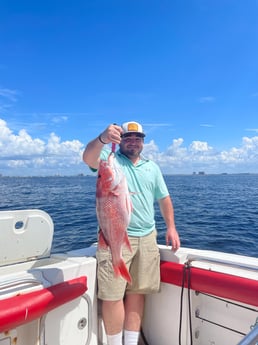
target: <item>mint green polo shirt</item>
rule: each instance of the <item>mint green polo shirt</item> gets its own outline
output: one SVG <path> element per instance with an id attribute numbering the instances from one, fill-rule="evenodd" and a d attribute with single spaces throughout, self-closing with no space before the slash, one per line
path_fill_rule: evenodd
<path id="1" fill-rule="evenodd" d="M 157 164 L 150 160 L 145 159 L 142 157 L 135 166 L 130 160 L 118 150 L 115 154 L 117 161 L 121 167 L 126 177 L 131 198 L 133 207 L 130 223 L 127 230 L 129 236 L 134 236 L 139 237 L 147 235 L 155 229 L 155 221 L 154 202 L 169 195 L 169 193 L 162 174 Z M 101 159 L 106 160 L 110 152 L 109 150 L 103 149 L 101 153 Z"/>

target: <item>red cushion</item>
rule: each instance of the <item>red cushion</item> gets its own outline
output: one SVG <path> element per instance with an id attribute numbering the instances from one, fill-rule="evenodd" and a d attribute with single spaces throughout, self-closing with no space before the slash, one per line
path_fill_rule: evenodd
<path id="1" fill-rule="evenodd" d="M 0 332 L 9 330 L 38 318 L 55 308 L 56 308 L 82 295 L 87 289 L 87 278 L 84 276 L 67 281 L 39 290 L 14 296 L 1 300 L 0 301 Z"/>

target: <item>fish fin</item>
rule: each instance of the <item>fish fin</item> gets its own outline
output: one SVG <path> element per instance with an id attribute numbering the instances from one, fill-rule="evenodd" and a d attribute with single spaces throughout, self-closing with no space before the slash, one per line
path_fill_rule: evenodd
<path id="1" fill-rule="evenodd" d="M 116 276 L 117 276 L 121 275 L 130 285 L 132 283 L 132 279 L 130 274 L 123 260 L 121 259 L 116 267 L 114 267 L 114 272 Z"/>
<path id="2" fill-rule="evenodd" d="M 126 200 L 126 207 L 128 212 L 131 213 L 132 213 L 133 209 L 133 206 L 132 201 L 130 197 L 127 197 Z"/>
<path id="3" fill-rule="evenodd" d="M 107 249 L 108 248 L 108 244 L 105 238 L 102 230 L 100 228 L 99 232 L 98 243 L 99 248 Z"/>
<path id="4" fill-rule="evenodd" d="M 125 245 L 130 251 L 131 253 L 132 251 L 132 250 L 129 240 L 127 233 L 125 233 L 124 240 L 124 242 L 123 242 Z"/>

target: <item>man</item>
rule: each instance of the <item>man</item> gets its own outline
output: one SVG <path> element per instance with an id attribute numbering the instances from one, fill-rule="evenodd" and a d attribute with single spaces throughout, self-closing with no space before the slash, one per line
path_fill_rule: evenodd
<path id="1" fill-rule="evenodd" d="M 137 345 L 139 336 L 144 308 L 145 294 L 159 291 L 160 283 L 160 273 L 159 268 L 160 262 L 159 253 L 156 241 L 156 233 L 154 215 L 154 201 L 158 200 L 159 206 L 167 228 L 166 235 L 167 246 L 171 243 L 173 251 L 180 247 L 180 240 L 175 226 L 173 205 L 159 167 L 153 162 L 144 158 L 141 154 L 143 147 L 145 134 L 139 122 L 125 122 L 122 127 L 113 124 L 108 126 L 99 136 L 88 143 L 83 154 L 83 160 L 93 171 L 98 169 L 100 159 L 107 159 L 109 151 L 103 149 L 103 145 L 111 143 L 119 144 L 120 148 L 116 153 L 116 160 L 121 166 L 126 177 L 133 206 L 131 220 L 127 230 L 132 250 L 123 249 L 123 256 L 132 277 L 132 284 L 127 284 L 123 278 L 113 276 L 108 278 L 106 273 L 107 267 L 102 263 L 107 262 L 106 249 L 97 249 L 98 271 L 98 296 L 102 301 L 102 315 L 109 345 L 122 345 L 122 338 L 124 329 L 124 345 Z"/>

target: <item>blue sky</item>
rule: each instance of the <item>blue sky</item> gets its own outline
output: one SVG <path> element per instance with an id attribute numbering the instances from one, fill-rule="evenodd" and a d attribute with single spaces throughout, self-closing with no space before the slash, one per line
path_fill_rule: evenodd
<path id="1" fill-rule="evenodd" d="M 82 163 L 81 156 L 86 143 L 101 132 L 108 124 L 134 120 L 141 122 L 146 133 L 144 154 L 158 163 L 164 173 L 179 174 L 190 174 L 195 171 L 204 171 L 208 173 L 229 173 L 258 172 L 258 49 L 257 0 L 178 0 L 158 1 L 133 0 L 35 1 L 1 0 L 0 8 L 0 175 L 41 175 L 89 173 L 89 169 Z"/>

